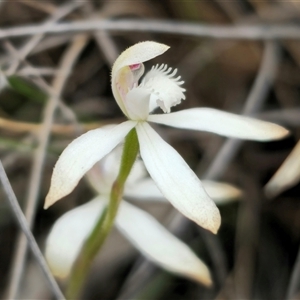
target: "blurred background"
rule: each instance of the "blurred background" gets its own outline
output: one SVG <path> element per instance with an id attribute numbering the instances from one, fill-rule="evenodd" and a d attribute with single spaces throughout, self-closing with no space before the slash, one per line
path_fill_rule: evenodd
<path id="1" fill-rule="evenodd" d="M 53 167 L 59 155 L 69 142 L 86 130 L 126 120 L 113 98 L 110 86 L 110 70 L 115 59 L 124 49 L 140 41 L 151 40 L 171 45 L 169 52 L 145 64 L 147 71 L 156 63 L 165 63 L 177 69 L 185 82 L 187 100 L 172 110 L 196 107 L 210 107 L 241 114 L 247 114 L 283 125 L 291 131 L 290 136 L 282 141 L 264 143 L 252 142 L 228 142 L 225 138 L 203 132 L 184 131 L 172 128 L 156 127 L 159 132 L 183 157 L 200 178 L 220 180 L 233 184 L 243 191 L 241 199 L 220 206 L 222 224 L 218 235 L 214 236 L 189 221 L 178 218 L 171 205 L 151 202 L 141 205 L 192 248 L 210 268 L 215 285 L 210 289 L 157 268 L 142 257 L 119 233 L 114 230 L 93 265 L 81 299 L 300 299 L 295 283 L 293 296 L 287 294 L 291 288 L 300 238 L 300 187 L 299 182 L 272 198 L 267 198 L 263 188 L 296 145 L 300 135 L 300 43 L 297 39 L 256 40 L 216 38 L 145 31 L 116 31 L 79 31 L 11 37 L 0 39 L 0 157 L 16 195 L 32 226 L 33 233 L 43 251 L 51 225 L 65 212 L 91 199 L 94 193 L 83 179 L 74 192 L 45 212 L 42 207 L 49 186 Z M 300 24 L 300 2 L 294 1 L 251 0 L 235 1 L 214 0 L 210 1 L 174 1 L 170 0 L 152 1 L 34 1 L 0 1 L 0 19 L 1 29 L 27 25 L 40 26 L 47 23 L 49 27 L 56 23 L 107 19 L 118 20 L 123 19 L 168 21 L 212 25 L 275 25 Z M 22 265 L 16 259 L 16 251 L 19 247 L 19 230 L 2 189 L 0 192 L 0 298 L 6 299 L 11 280 L 12 269 Z M 19 288 L 17 299 L 53 299 L 51 291 L 33 256 L 28 251 Z M 66 283 L 62 281 L 60 285 L 64 289 Z"/>

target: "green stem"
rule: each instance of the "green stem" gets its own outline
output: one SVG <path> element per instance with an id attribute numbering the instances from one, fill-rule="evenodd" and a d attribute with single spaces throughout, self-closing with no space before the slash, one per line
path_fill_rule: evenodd
<path id="1" fill-rule="evenodd" d="M 125 139 L 120 168 L 118 176 L 113 184 L 110 195 L 110 199 L 108 207 L 103 212 L 90 235 L 87 239 L 81 250 L 81 252 L 74 265 L 67 290 L 66 294 L 68 299 L 78 299 L 83 285 L 88 273 L 91 264 L 94 258 L 101 248 L 105 241 L 113 225 L 123 193 L 125 183 L 136 159 L 139 150 L 139 146 L 136 131 L 134 127 L 128 134 Z"/>

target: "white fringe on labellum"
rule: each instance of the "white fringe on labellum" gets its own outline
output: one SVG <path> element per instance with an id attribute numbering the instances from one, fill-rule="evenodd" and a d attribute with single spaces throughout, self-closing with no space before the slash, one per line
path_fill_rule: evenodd
<path id="1" fill-rule="evenodd" d="M 168 68 L 166 64 L 156 65 L 147 73 L 140 86 L 146 89 L 150 92 L 152 96 L 150 101 L 155 101 L 157 106 L 158 106 L 166 113 L 170 113 L 172 107 L 177 105 L 181 103 L 181 101 L 186 99 L 184 92 L 187 91 L 180 86 L 185 82 L 183 81 L 179 81 L 181 78 L 181 76 L 174 78 L 177 72 L 177 69 Z M 152 102 L 149 106 L 153 107 Z"/>

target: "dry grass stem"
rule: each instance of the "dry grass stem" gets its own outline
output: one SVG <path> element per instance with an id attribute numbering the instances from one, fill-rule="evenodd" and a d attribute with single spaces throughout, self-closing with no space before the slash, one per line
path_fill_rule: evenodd
<path id="1" fill-rule="evenodd" d="M 274 42 L 267 42 L 265 45 L 265 49 L 261 65 L 254 83 L 248 96 L 246 100 L 245 105 L 242 112 L 245 115 L 253 115 L 259 111 L 273 83 L 275 76 L 277 67 L 279 63 L 279 46 Z M 215 180 L 220 178 L 226 169 L 226 168 L 235 156 L 237 152 L 242 144 L 242 142 L 238 140 L 228 139 L 223 145 L 216 156 L 214 158 L 213 162 L 209 168 L 206 172 L 204 176 L 207 179 L 211 179 Z"/>
<path id="2" fill-rule="evenodd" d="M 44 36 L 44 34 L 38 34 L 31 37 L 30 38 L 18 52 L 17 58 L 13 62 L 10 67 L 5 73 L 9 76 L 13 74 L 14 74 L 17 69 L 20 62 L 24 60 L 29 53 L 33 50 L 42 39 Z M 72 1 L 67 3 L 56 9 L 52 16 L 46 21 L 43 24 L 43 26 L 50 26 L 67 15 L 82 4 L 81 2 Z"/>
<path id="3" fill-rule="evenodd" d="M 34 157 L 33 164 L 29 181 L 29 187 L 28 196 L 26 200 L 25 215 L 29 226 L 31 229 L 34 219 L 42 174 L 46 152 L 52 125 L 54 113 L 56 109 L 65 84 L 79 55 L 85 46 L 88 39 L 87 35 L 80 35 L 75 37 L 73 41 L 62 57 L 60 64 L 59 69 L 63 70 L 63 74 L 54 78 L 52 86 L 54 92 L 49 99 L 44 111 L 43 123 L 38 134 L 38 146 L 34 152 Z M 18 240 L 14 262 L 13 273 L 12 272 L 11 283 L 9 289 L 8 298 L 15 299 L 17 295 L 22 276 L 26 254 L 27 244 L 25 237 L 21 235 Z"/>
<path id="4" fill-rule="evenodd" d="M 48 280 L 51 289 L 57 300 L 61 300 L 65 299 L 60 289 L 52 275 L 44 258 L 35 240 L 30 228 L 24 215 L 19 205 L 19 203 L 13 191 L 4 169 L 1 160 L 0 163 L 0 180 L 2 184 L 4 190 L 10 206 L 13 212 L 20 227 L 27 239 L 30 247 L 37 261 L 45 275 Z"/>
<path id="5" fill-rule="evenodd" d="M 125 120 L 123 118 L 117 118 L 99 122 L 84 123 L 72 124 L 52 124 L 51 129 L 51 133 L 56 135 L 65 136 L 75 136 L 78 130 L 78 126 L 85 132 L 89 130 L 98 128 L 108 124 L 117 124 Z M 30 133 L 37 134 L 41 130 L 42 124 L 38 124 L 26 122 L 14 121 L 8 119 L 0 118 L 0 128 L 5 130 L 9 132 L 20 133 Z"/>
<path id="6" fill-rule="evenodd" d="M 129 32 L 136 32 L 141 31 L 180 35 L 203 37 L 211 38 L 224 39 L 261 40 L 272 39 L 300 39 L 300 26 L 292 24 L 288 25 L 224 25 L 220 26 L 216 25 L 206 25 L 181 22 L 150 20 L 136 20 L 89 20 L 47 25 L 28 25 L 20 27 L 9 28 L 0 30 L 0 39 L 33 35 L 51 33 L 64 33 L 71 32 L 75 33 L 99 30 Z"/>

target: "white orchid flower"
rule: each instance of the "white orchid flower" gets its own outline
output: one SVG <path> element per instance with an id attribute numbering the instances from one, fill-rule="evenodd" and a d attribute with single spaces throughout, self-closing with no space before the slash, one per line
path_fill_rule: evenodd
<path id="1" fill-rule="evenodd" d="M 148 123 L 151 122 L 186 129 L 207 131 L 230 137 L 263 141 L 278 139 L 287 135 L 288 131 L 277 125 L 208 108 L 196 108 L 170 113 L 171 107 L 177 105 L 185 98 L 180 77 L 175 78 L 177 70 L 173 70 L 165 65 L 155 67 L 150 70 L 139 84 L 139 80 L 144 72 L 144 62 L 164 53 L 170 47 L 155 42 L 147 41 L 136 44 L 124 51 L 117 59 L 112 69 L 112 91 L 119 106 L 129 120 L 110 129 L 101 128 L 89 131 L 73 141 L 63 152 L 55 166 L 52 177 L 50 190 L 46 198 L 45 209 L 61 198 L 69 194 L 76 186 L 85 173 L 98 161 L 111 151 L 121 142 L 131 129 L 136 128 L 140 147 L 140 154 L 150 175 L 166 199 L 184 215 L 206 229 L 216 233 L 220 225 L 220 216 L 219 211 L 204 189 L 200 181 L 176 150 L 164 141 L 152 128 Z M 155 107 L 159 107 L 167 114 L 150 114 Z"/>
<path id="2" fill-rule="evenodd" d="M 99 196 L 89 202 L 66 213 L 56 221 L 47 239 L 45 255 L 48 263 L 54 275 L 61 278 L 65 278 L 69 275 L 81 248 L 91 232 L 109 200 L 109 195 L 120 165 L 121 149 L 118 147 L 93 167 L 87 174 L 87 178 Z M 144 255 L 159 266 L 167 270 L 195 280 L 205 285 L 211 285 L 210 273 L 207 267 L 193 252 L 189 247 L 173 235 L 159 223 L 156 219 L 146 212 L 123 200 L 122 199 L 115 224 L 121 233 Z M 151 198 L 160 201 L 164 199 L 154 182 L 148 177 L 142 161 L 138 160 L 128 178 L 125 190 L 124 197 L 128 197 L 127 190 L 130 197 L 147 199 Z M 208 187 L 211 192 L 210 196 L 216 196 L 219 202 L 221 198 L 227 201 L 239 195 L 240 191 L 236 188 L 224 183 L 209 182 Z"/>

